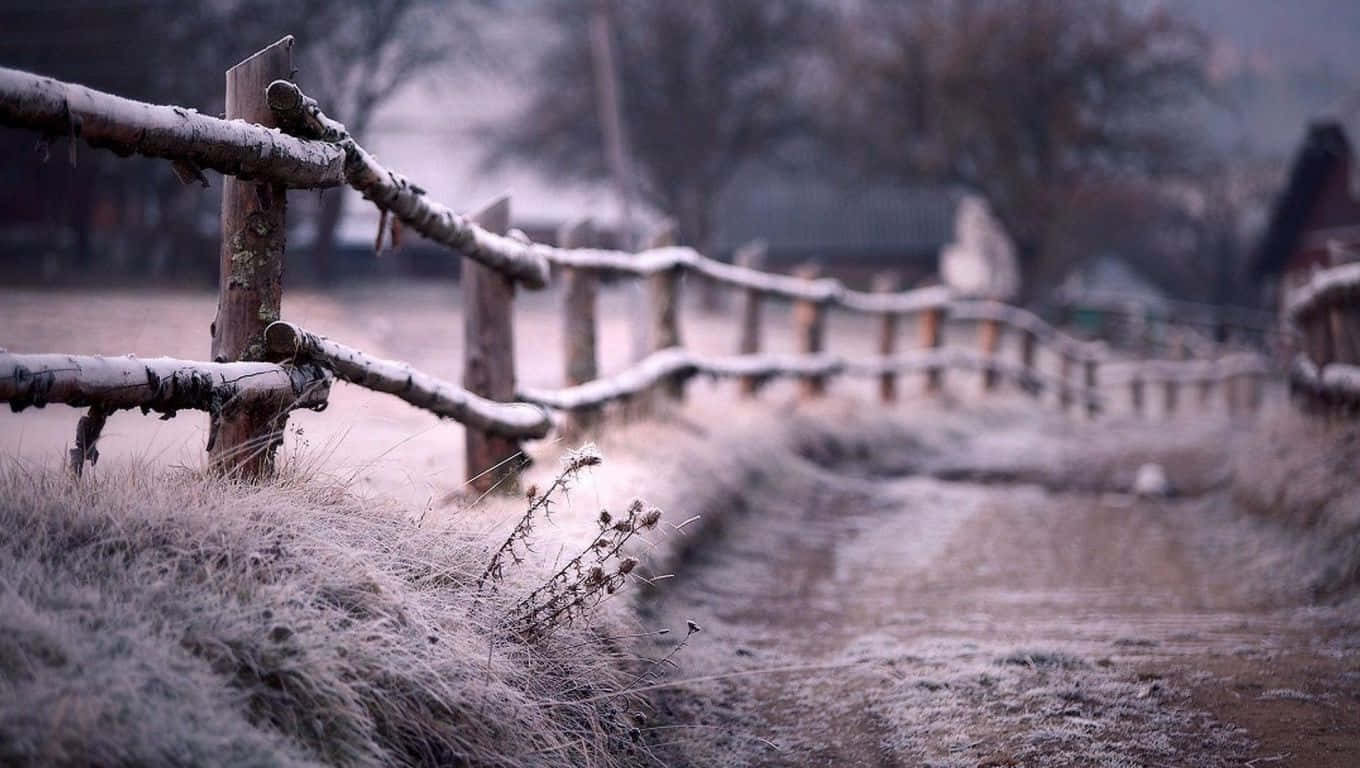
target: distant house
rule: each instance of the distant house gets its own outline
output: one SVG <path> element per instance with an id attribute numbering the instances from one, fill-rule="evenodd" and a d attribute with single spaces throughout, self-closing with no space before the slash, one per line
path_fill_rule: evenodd
<path id="1" fill-rule="evenodd" d="M 945 187 L 864 185 L 847 188 L 815 178 L 760 174 L 737 179 L 725 190 L 714 213 L 714 253 L 726 260 L 734 250 L 757 238 L 767 243 L 766 268 L 785 272 L 809 260 L 821 264 L 825 273 L 861 287 L 867 286 L 875 273 L 890 269 L 899 273 L 905 287 L 938 278 L 940 249 L 953 239 L 955 210 L 961 195 Z"/>
<path id="2" fill-rule="evenodd" d="M 1171 313 L 1171 305 L 1165 292 L 1143 276 L 1126 261 L 1111 254 L 1104 254 L 1084 261 L 1067 274 L 1054 295 L 1066 323 L 1087 335 L 1112 339 L 1129 343 L 1142 343 L 1157 338 Z"/>
<path id="3" fill-rule="evenodd" d="M 1284 291 L 1306 279 L 1312 269 L 1330 265 L 1349 258 L 1343 254 L 1360 252 L 1360 194 L 1357 184 L 1354 149 L 1342 126 L 1335 122 L 1317 122 L 1312 125 L 1294 160 L 1286 186 L 1275 203 L 1268 226 L 1255 254 L 1252 275 L 1262 287 L 1262 299 L 1268 305 L 1277 303 Z"/>

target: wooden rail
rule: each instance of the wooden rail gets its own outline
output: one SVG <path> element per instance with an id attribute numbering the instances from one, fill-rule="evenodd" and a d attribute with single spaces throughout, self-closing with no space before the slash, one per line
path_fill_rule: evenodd
<path id="1" fill-rule="evenodd" d="M 1312 406 L 1332 408 L 1339 407 L 1352 411 L 1360 409 L 1360 261 L 1349 261 L 1314 272 L 1305 283 L 1290 290 L 1284 297 L 1283 311 L 1286 318 L 1298 332 L 1302 342 L 1302 352 L 1291 367 L 1289 373 L 1291 392 Z"/>
<path id="2" fill-rule="evenodd" d="M 279 358 L 300 362 L 314 362 L 334 371 L 342 380 L 376 391 L 391 394 L 415 406 L 483 432 L 509 438 L 540 438 L 547 435 L 551 425 L 547 415 L 542 409 L 526 403 L 502 403 L 483 398 L 451 383 L 422 372 L 405 363 L 377 358 L 289 323 L 280 321 L 271 324 L 265 333 L 271 352 Z"/>
<path id="3" fill-rule="evenodd" d="M 190 175 L 208 169 L 236 177 L 268 181 L 296 188 L 323 188 L 344 185 L 344 152 L 330 143 L 298 139 L 282 132 L 246 122 L 219 119 L 182 107 L 152 105 L 17 70 L 0 68 L 0 124 L 31 130 L 50 137 L 69 137 L 123 156 L 137 154 L 175 161 Z"/>
<path id="4" fill-rule="evenodd" d="M 1203 362 L 1156 361 L 1134 366 L 1124 379 L 1101 374 L 1121 367 L 1103 344 L 1075 338 L 1024 309 L 987 301 L 958 301 L 942 286 L 899 291 L 894 280 L 880 279 L 872 292 L 854 290 L 809 268 L 791 276 L 764 271 L 757 246 L 727 264 L 675 243 L 673 231 L 663 232 L 639 253 L 595 248 L 589 226 L 565 227 L 556 246 L 535 243 L 510 227 L 509 198 L 501 198 L 471 216 L 457 214 L 402 175 L 382 165 L 289 80 L 292 38 L 285 38 L 229 70 L 227 104 L 229 121 L 178 108 L 145 104 L 41 77 L 0 68 L 0 123 L 81 139 L 97 147 L 170 159 L 181 176 L 212 168 L 229 176 L 224 196 L 219 313 L 214 324 L 213 362 L 0 354 L 0 396 L 16 410 L 55 401 L 91 409 L 77 428 L 73 467 L 97 456 L 95 442 L 108 411 L 135 407 L 169 413 L 189 407 L 213 414 L 213 454 L 231 455 L 264 440 L 270 453 L 289 409 L 324 407 L 332 376 L 392 396 L 466 426 L 468 475 L 479 489 L 513 486 L 505 462 L 520 453 L 519 441 L 546 437 L 557 427 L 579 433 L 600 428 L 604 408 L 614 403 L 652 404 L 683 399 L 686 381 L 700 375 L 739 379 L 741 392 L 751 397 L 773 377 L 797 378 L 803 398 L 820 398 L 837 375 L 874 377 L 883 403 L 898 399 L 898 376 L 923 373 L 927 396 L 942 391 L 947 371 L 980 372 L 987 393 L 1010 381 L 1034 397 L 1053 391 L 1064 408 L 1078 402 L 1092 418 L 1108 408 L 1110 386 L 1129 386 L 1140 411 L 1145 382 L 1162 381 L 1172 411 L 1182 382 L 1209 384 L 1265 375 L 1259 360 Z M 341 186 L 352 186 L 386 214 L 463 258 L 464 376 L 461 388 L 397 361 L 380 359 L 279 319 L 287 188 Z M 512 306 L 517 288 L 547 288 L 555 267 L 564 284 L 565 384 L 561 389 L 521 388 L 515 378 Z M 598 278 L 603 272 L 648 282 L 652 354 L 621 372 L 599 377 L 596 306 Z M 699 356 L 684 348 L 681 292 L 685 272 L 740 291 L 744 297 L 735 356 Z M 849 362 L 827 351 L 830 310 L 879 317 L 878 356 Z M 799 355 L 762 354 L 762 304 L 770 298 L 793 302 Z M 1353 296 L 1360 276 L 1349 270 L 1321 277 L 1291 306 L 1302 319 L 1326 314 L 1315 306 Z M 1294 372 L 1295 388 L 1336 396 L 1357 387 L 1356 367 L 1299 365 Z M 977 322 L 981 348 L 975 352 L 945 346 L 949 322 Z M 901 349 L 900 322 L 915 317 L 919 331 L 919 349 Z M 1059 360 L 1059 373 L 1040 370 L 1038 352 L 1045 348 Z M 1003 338 L 1019 334 L 1018 359 L 1005 360 Z M 550 411 L 567 414 L 556 425 Z"/>

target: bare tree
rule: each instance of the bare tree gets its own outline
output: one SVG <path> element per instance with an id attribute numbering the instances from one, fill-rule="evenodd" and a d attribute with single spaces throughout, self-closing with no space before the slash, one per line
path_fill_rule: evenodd
<path id="1" fill-rule="evenodd" d="M 687 0 L 617 0 L 612 8 L 621 108 L 638 193 L 645 203 L 676 219 L 681 241 L 705 249 L 711 244 L 713 199 L 745 161 L 770 152 L 804 123 L 795 102 L 797 75 L 812 32 L 813 5 L 802 0 Z M 592 60 L 589 3 L 556 3 L 550 7 L 557 25 L 556 35 L 532 68 L 532 95 L 519 115 L 486 131 L 493 144 L 488 161 L 525 160 L 558 174 L 583 179 L 602 179 L 608 174 Z"/>
<path id="2" fill-rule="evenodd" d="M 1160 175 L 1182 170 L 1195 154 L 1194 135 L 1180 123 L 1187 105 L 1204 92 L 1205 39 L 1197 29 L 1162 10 L 1135 12 L 1120 0 L 866 0 L 845 13 L 838 38 L 827 47 L 831 83 L 821 121 L 836 148 L 856 160 L 863 171 L 911 180 L 932 179 L 969 186 L 985 194 L 1016 241 L 1029 292 L 1061 271 L 1061 251 L 1050 247 L 1055 223 L 1101 181 Z"/>

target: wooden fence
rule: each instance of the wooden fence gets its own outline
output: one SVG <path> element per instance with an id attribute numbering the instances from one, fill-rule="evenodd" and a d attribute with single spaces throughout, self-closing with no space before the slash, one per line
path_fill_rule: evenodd
<path id="1" fill-rule="evenodd" d="M 1314 272 L 1306 283 L 1288 292 L 1284 301 L 1284 315 L 1300 334 L 1301 350 L 1291 366 L 1289 378 L 1292 392 L 1311 406 L 1353 411 L 1360 407 L 1360 261 L 1353 261 Z"/>
<path id="2" fill-rule="evenodd" d="M 181 107 L 149 105 L 23 72 L 0 69 L 0 122 L 114 151 L 168 159 L 181 179 L 201 179 L 203 168 L 224 173 L 218 314 L 212 328 L 212 362 L 0 353 L 0 397 L 17 410 L 56 402 L 90 409 L 78 426 L 71 467 L 77 472 L 97 456 L 96 443 L 107 414 L 128 407 L 168 414 L 188 408 L 210 413 L 209 452 L 216 466 L 252 476 L 268 471 L 290 409 L 324 407 L 333 377 L 394 396 L 465 426 L 468 478 L 481 491 L 505 482 L 521 441 L 544 437 L 554 430 L 595 430 L 606 405 L 683 400 L 686 380 L 698 375 L 739 379 L 742 394 L 755 397 L 763 383 L 778 376 L 797 379 L 803 398 L 820 397 L 833 375 L 873 377 L 883 402 L 897 399 L 899 375 L 922 372 L 926 393 L 940 393 L 947 370 L 977 370 L 985 392 L 1009 379 L 1034 396 L 1053 391 L 1064 410 L 1077 405 L 1091 418 L 1105 409 L 1111 384 L 1127 386 L 1133 408 L 1143 410 L 1145 386 L 1161 383 L 1168 412 L 1175 410 L 1180 386 L 1196 384 L 1203 399 L 1221 382 L 1236 409 L 1256 403 L 1267 368 L 1257 355 L 1235 355 L 1216 360 L 1117 362 L 1104 346 L 1069 336 L 1026 310 L 993 302 L 955 300 L 943 287 L 898 292 L 889 280 L 864 293 L 807 270 L 784 276 L 758 270 L 759 253 L 748 250 L 733 264 L 717 262 L 662 235 L 639 254 L 591 248 L 588 227 L 565 227 L 557 247 L 533 242 L 509 226 L 509 199 L 499 199 L 471 216 L 458 215 L 403 176 L 383 166 L 291 81 L 291 38 L 285 38 L 227 71 L 226 119 L 215 119 Z M 342 186 L 356 188 L 383 213 L 462 257 L 466 339 L 461 386 L 317 335 L 280 318 L 287 189 Z M 566 352 L 564 389 L 530 389 L 516 386 L 512 308 L 516 291 L 545 289 L 555 275 L 564 285 Z M 596 310 L 597 280 L 608 273 L 647 281 L 653 352 L 622 372 L 599 377 Z M 737 289 L 743 294 L 738 356 L 698 356 L 684 348 L 680 297 L 685 272 Z M 880 317 L 878 356 L 848 361 L 826 350 L 826 316 L 831 309 Z M 771 299 L 793 302 L 799 355 L 771 355 L 762 352 L 762 305 Z M 973 322 L 979 328 L 977 351 L 945 346 L 946 320 Z M 916 318 L 920 344 L 911 350 L 899 346 L 898 324 L 910 315 Z M 1000 356 L 1002 332 L 1019 334 L 1018 357 L 1010 362 Z M 1043 372 L 1036 359 L 1045 346 L 1061 361 L 1059 373 Z M 1324 386 L 1340 376 L 1330 364 L 1314 378 Z"/>

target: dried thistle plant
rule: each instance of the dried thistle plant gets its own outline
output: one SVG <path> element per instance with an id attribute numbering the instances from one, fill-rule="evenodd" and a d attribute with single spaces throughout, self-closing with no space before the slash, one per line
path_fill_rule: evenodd
<path id="1" fill-rule="evenodd" d="M 617 520 L 606 510 L 602 510 L 597 518 L 599 532 L 589 544 L 544 583 L 511 608 L 506 617 L 505 624 L 513 634 L 526 639 L 537 639 L 583 618 L 606 597 L 618 591 L 639 563 L 636 558 L 622 554 L 623 547 L 636 535 L 656 528 L 662 516 L 661 509 L 647 506 L 641 499 L 635 499 L 629 506 L 624 516 Z"/>
<path id="2" fill-rule="evenodd" d="M 528 506 L 524 514 L 518 521 L 507 538 L 491 558 L 486 568 L 476 582 L 476 586 L 479 591 L 488 580 L 498 584 L 503 579 L 503 567 L 507 559 L 514 564 L 523 563 L 523 554 L 532 551 L 529 544 L 536 516 L 541 512 L 544 519 L 548 519 L 552 513 L 553 494 L 558 491 L 565 491 L 580 472 L 589 467 L 597 466 L 603 462 L 602 455 L 594 443 L 587 443 L 574 450 L 569 451 L 561 458 L 562 469 L 545 492 L 540 494 L 536 485 L 531 485 L 526 491 Z"/>

